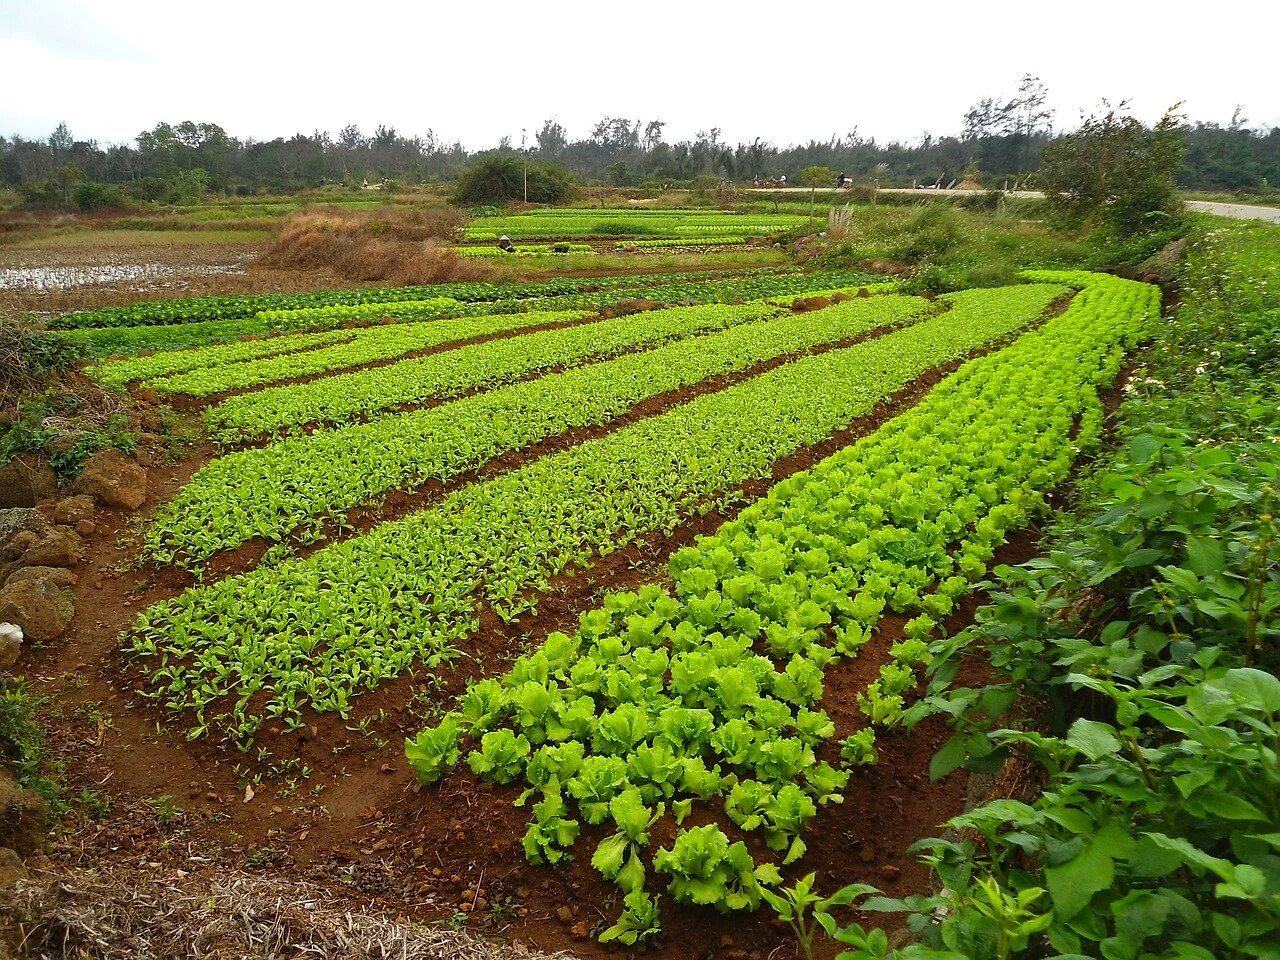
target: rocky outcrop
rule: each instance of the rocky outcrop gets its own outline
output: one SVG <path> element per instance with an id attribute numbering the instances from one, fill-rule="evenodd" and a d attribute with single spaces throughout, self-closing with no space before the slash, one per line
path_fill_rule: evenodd
<path id="1" fill-rule="evenodd" d="M 89 496 L 101 504 L 128 509 L 137 509 L 147 498 L 147 472 L 135 462 L 115 449 L 100 451 L 91 456 L 86 462 L 82 473 L 74 485 L 77 493 Z"/>
<path id="2" fill-rule="evenodd" d="M 31 507 L 41 500 L 57 496 L 58 491 L 57 476 L 45 457 L 32 453 L 22 453 L 0 467 L 0 508 Z"/>

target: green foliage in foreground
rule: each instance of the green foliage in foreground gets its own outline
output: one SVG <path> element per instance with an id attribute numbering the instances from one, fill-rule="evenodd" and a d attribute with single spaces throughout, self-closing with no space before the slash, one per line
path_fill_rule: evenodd
<path id="1" fill-rule="evenodd" d="M 1280 407 L 1277 403 L 1280 228 L 1232 225 L 1195 238 L 1183 280 L 1183 305 L 1154 345 L 1120 412 L 1123 443 L 1085 488 L 1084 506 L 1060 519 L 1047 540 L 1047 556 L 1019 568 L 999 568 L 993 604 L 981 611 L 976 627 L 936 648 L 931 694 L 910 719 L 935 711 L 955 717 L 958 732 L 933 762 L 937 775 L 962 763 L 972 770 L 993 770 L 1016 752 L 1042 769 L 1046 788 L 1032 803 L 995 800 L 951 822 L 970 839 L 926 841 L 921 847 L 943 887 L 941 895 L 878 906 L 908 910 L 924 945 L 894 952 L 900 960 L 1025 958 L 1255 960 L 1280 957 L 1280 541 Z M 990 658 L 996 677 L 985 688 L 954 687 L 958 662 L 982 651 Z M 1032 725 L 1009 709 L 1017 696 L 1047 707 Z"/>
<path id="2" fill-rule="evenodd" d="M 822 707 L 824 669 L 837 658 L 856 656 L 888 610 L 914 617 L 860 701 L 863 729 L 846 739 L 846 765 L 874 762 L 874 728 L 891 728 L 902 719 L 903 694 L 916 683 L 915 667 L 930 660 L 927 640 L 973 580 L 980 578 L 1004 537 L 1045 507 L 1045 494 L 1066 477 L 1081 448 L 1093 448 L 1102 429 L 1099 390 L 1114 379 L 1125 353 L 1151 326 L 1158 302 L 1153 287 L 1089 274 L 1041 275 L 1085 288 L 1062 315 L 1004 349 L 965 365 L 914 408 L 808 471 L 788 478 L 709 537 L 675 554 L 669 566 L 673 589 L 654 584 L 605 596 L 601 607 L 583 613 L 575 634 L 551 633 L 541 648 L 520 658 L 503 678 L 474 681 L 444 721 L 406 743 L 406 756 L 424 782 L 435 782 L 462 754 L 462 737 L 474 746 L 467 759 L 481 776 L 498 768 L 505 783 L 523 774 L 527 798 L 539 794 L 578 801 L 555 806 L 555 825 L 605 822 L 617 798 L 638 794 L 651 820 L 669 809 L 679 824 L 695 804 L 718 803 L 739 831 L 759 831 L 779 862 L 756 865 L 744 846 L 713 826 L 684 829 L 651 862 L 673 899 L 725 909 L 753 909 L 763 898 L 809 932 L 799 912 L 847 903 L 868 890 L 850 887 L 824 902 L 808 898 L 813 889 L 769 892 L 781 880 L 777 869 L 804 857 L 803 831 L 821 803 L 840 802 L 849 771 L 815 761 L 815 750 L 837 733 Z M 643 862 L 614 873 L 615 858 L 598 852 L 592 862 L 627 894 L 616 930 L 639 939 L 655 928 Z M 942 316 L 893 336 L 924 332 Z M 869 934 L 861 943 L 877 949 L 884 939 Z M 971 298 L 997 297 L 1002 291 L 973 291 Z M 538 806 L 529 831 L 542 831 Z"/>
<path id="3" fill-rule="evenodd" d="M 841 350 L 796 360 L 739 384 L 453 493 L 438 505 L 311 555 L 191 590 L 150 608 L 136 622 L 131 649 L 146 660 L 152 695 L 171 708 L 194 710 L 197 734 L 212 726 L 245 743 L 267 717 L 278 717 L 289 727 L 301 725 L 301 707 L 347 713 L 352 697 L 417 662 L 434 667 L 477 628 L 480 602 L 506 620 L 532 608 L 555 575 L 587 564 L 653 531 L 671 531 L 687 514 L 737 500 L 742 483 L 768 474 L 776 460 L 845 426 L 925 371 L 1029 324 L 1062 289 L 1039 286 L 958 294 L 953 309 L 889 335 Z M 789 682 L 802 688 L 813 680 L 804 666 Z"/>

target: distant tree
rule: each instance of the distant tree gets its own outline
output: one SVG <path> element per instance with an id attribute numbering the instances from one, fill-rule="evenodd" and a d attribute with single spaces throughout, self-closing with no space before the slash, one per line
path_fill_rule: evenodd
<path id="1" fill-rule="evenodd" d="M 1042 140 L 1050 134 L 1053 111 L 1047 107 L 1048 89 L 1038 77 L 1026 73 L 1020 80 L 1017 92 L 1011 97 L 986 97 L 976 102 L 965 114 L 962 140 L 969 145 L 968 163 L 976 163 L 989 169 L 1007 173 L 1023 173 L 1034 168 L 1037 139 Z"/>
<path id="2" fill-rule="evenodd" d="M 74 144 L 74 138 L 65 122 L 60 122 L 48 139 L 48 144 L 53 156 L 54 163 L 64 163 L 72 149 Z"/>
<path id="3" fill-rule="evenodd" d="M 356 124 L 349 124 L 340 130 L 338 137 L 338 143 L 345 148 L 349 150 L 359 149 L 367 145 L 367 141 Z"/>
<path id="4" fill-rule="evenodd" d="M 568 142 L 565 128 L 559 123 L 551 119 L 547 119 L 540 130 L 535 135 L 535 140 L 538 146 L 538 150 L 541 155 L 548 158 L 557 158 Z"/>
<path id="5" fill-rule="evenodd" d="M 1149 129 L 1126 111 L 1126 102 L 1101 114 L 1087 117 L 1078 131 L 1058 138 L 1045 149 L 1041 158 L 1040 183 L 1052 208 L 1063 218 L 1076 222 L 1094 221 L 1123 237 L 1158 227 L 1180 212 L 1183 205 L 1177 193 L 1175 176 L 1183 157 L 1182 118 L 1177 105 L 1169 109 L 1155 127 Z"/>
<path id="6" fill-rule="evenodd" d="M 820 165 L 811 165 L 802 170 L 800 176 L 802 182 L 811 187 L 810 228 L 812 225 L 816 200 L 816 190 L 820 185 L 833 186 L 837 175 L 835 171 L 828 167 Z"/>
<path id="7" fill-rule="evenodd" d="M 662 142 L 662 134 L 666 122 L 656 119 L 649 122 L 645 127 L 643 138 L 643 146 L 646 152 L 651 152 L 656 146 Z"/>
<path id="8" fill-rule="evenodd" d="M 495 153 L 477 159 L 462 171 L 454 195 L 454 202 L 467 206 L 499 205 L 518 200 L 523 196 L 525 170 L 525 158 L 509 153 Z M 572 181 L 567 171 L 546 163 L 528 163 L 528 199 L 535 203 L 553 203 L 565 199 L 572 190 Z"/>

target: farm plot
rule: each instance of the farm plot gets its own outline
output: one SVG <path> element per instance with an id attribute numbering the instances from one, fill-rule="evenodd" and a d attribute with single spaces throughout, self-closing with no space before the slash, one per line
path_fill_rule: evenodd
<path id="1" fill-rule="evenodd" d="M 495 477 L 457 490 L 438 505 L 297 560 L 193 588 L 144 612 L 135 625 L 130 646 L 149 674 L 152 696 L 171 709 L 191 711 L 194 736 L 214 730 L 244 744 L 270 716 L 292 729 L 301 724 L 302 708 L 346 713 L 354 696 L 418 662 L 430 668 L 448 660 L 476 628 L 480 602 L 505 620 L 533 607 L 552 577 L 623 547 L 650 532 L 672 530 L 684 515 L 737 501 L 740 484 L 766 475 L 775 461 L 844 427 L 921 374 L 1024 327 L 1036 319 L 1065 288 L 1045 284 L 950 294 L 951 309 L 878 339 L 792 361 L 756 377 Z"/>
<path id="2" fill-rule="evenodd" d="M 216 439 L 232 442 L 316 423 L 340 424 L 483 386 L 506 382 L 539 371 L 580 362 L 592 357 L 606 357 L 646 344 L 653 344 L 776 314 L 779 308 L 764 304 L 678 308 L 632 315 L 486 343 L 377 368 L 335 376 L 307 383 L 273 388 L 233 397 L 206 411 L 205 419 Z"/>
<path id="3" fill-rule="evenodd" d="M 805 217 L 788 214 L 756 214 L 685 210 L 592 210 L 560 209 L 475 219 L 463 232 L 468 240 L 493 240 L 504 234 L 516 239 L 551 237 L 639 237 L 672 238 L 717 237 L 757 236 L 788 231 L 806 223 Z"/>
<path id="4" fill-rule="evenodd" d="M 672 556 L 670 582 L 607 595 L 599 608 L 584 612 L 573 636 L 555 632 L 502 676 L 473 682 L 453 712 L 406 744 L 406 755 L 423 782 L 434 783 L 465 758 L 476 777 L 526 787 L 518 802 L 535 801 L 522 848 L 531 864 L 556 864 L 569 856 L 585 824 L 603 826 L 590 864 L 623 894 L 620 915 L 600 938 L 634 944 L 659 931 L 661 893 L 682 904 L 713 905 L 722 912 L 755 909 L 780 880 L 779 868 L 805 857 L 804 830 L 823 804 L 839 802 L 852 767 L 876 762 L 876 739 L 902 720 L 903 701 L 940 621 L 983 574 L 1004 537 L 1044 507 L 1047 492 L 1066 477 L 1080 451 L 1096 444 L 1103 423 L 1099 389 L 1115 380 L 1124 356 L 1158 317 L 1158 291 L 1139 283 L 1087 274 L 1040 272 L 1032 277 L 1083 288 L 1063 314 L 1003 350 L 969 362 L 915 407 L 806 472 L 789 477 L 710 536 Z M 843 732 L 823 709 L 824 673 L 838 659 L 855 657 L 889 612 L 910 617 L 877 677 L 858 699 L 863 723 Z M 675 822 L 674 840 L 649 857 L 650 835 L 659 819 Z M 841 733 L 838 766 L 816 755 Z"/>
<path id="5" fill-rule="evenodd" d="M 413 298 L 408 291 L 373 291 L 380 296 L 353 304 L 306 305 L 306 296 L 219 298 L 233 303 L 217 305 L 217 312 L 238 312 L 246 299 L 254 305 L 269 304 L 236 319 L 200 320 L 212 310 L 200 301 L 188 301 L 190 308 L 161 310 L 156 315 L 174 318 L 164 322 L 123 311 L 104 326 L 74 326 L 60 332 L 95 358 L 151 350 L 169 351 L 229 341 L 240 337 L 301 331 L 330 330 L 338 326 L 384 320 L 415 321 L 531 311 L 602 310 L 626 300 L 643 299 L 665 304 L 721 302 L 728 303 L 803 292 L 816 286 L 845 286 L 877 282 L 880 278 L 855 270 L 831 270 L 807 274 L 772 268 L 709 276 L 704 273 L 595 278 L 573 281 L 560 280 L 541 285 L 454 284 L 422 289 L 435 292 Z"/>
<path id="6" fill-rule="evenodd" d="M 392 491 L 410 490 L 430 480 L 448 480 L 507 451 L 517 450 L 570 429 L 609 422 L 643 400 L 806 349 L 847 339 L 879 327 L 915 319 L 929 306 L 925 300 L 908 297 L 848 301 L 826 310 L 761 320 L 479 394 L 429 409 L 291 438 L 260 448 L 225 455 L 200 471 L 156 517 L 147 534 L 148 553 L 159 563 L 198 561 L 257 536 L 277 541 L 304 527 L 319 536 L 326 519 Z"/>

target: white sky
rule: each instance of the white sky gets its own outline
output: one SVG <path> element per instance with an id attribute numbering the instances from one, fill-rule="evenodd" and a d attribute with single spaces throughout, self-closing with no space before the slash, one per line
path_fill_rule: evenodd
<path id="1" fill-rule="evenodd" d="M 546 117 L 556 117 L 576 139 L 604 114 L 667 120 L 666 139 L 680 139 L 717 124 L 730 143 L 757 135 L 782 145 L 857 130 L 882 142 L 958 132 L 965 109 L 981 96 L 1011 93 L 1022 73 L 1036 73 L 1048 84 L 1058 127 L 1069 127 L 1101 98 L 1129 99 L 1138 115 L 1151 121 L 1178 99 L 1192 118 L 1226 123 L 1240 103 L 1251 126 L 1280 125 L 1280 1 L 1144 2 L 1105 0 L 874 4 L 817 0 L 802 4 L 581 0 L 471 0 L 345 3 L 226 0 L 203 3 L 144 0 L 0 0 L 0 133 L 45 136 L 64 119 L 78 138 L 122 143 L 162 120 L 219 122 L 231 135 L 261 139 L 358 123 L 367 134 L 379 123 L 476 147 L 534 132 Z"/>

